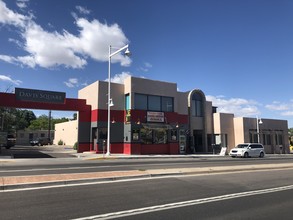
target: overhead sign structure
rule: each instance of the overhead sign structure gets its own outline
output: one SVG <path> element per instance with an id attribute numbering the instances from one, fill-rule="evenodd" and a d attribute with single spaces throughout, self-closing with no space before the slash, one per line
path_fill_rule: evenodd
<path id="1" fill-rule="evenodd" d="M 16 100 L 23 101 L 42 102 L 59 104 L 63 104 L 65 103 L 66 93 L 62 92 L 46 91 L 42 90 L 38 90 L 19 88 L 15 88 L 15 92 Z"/>

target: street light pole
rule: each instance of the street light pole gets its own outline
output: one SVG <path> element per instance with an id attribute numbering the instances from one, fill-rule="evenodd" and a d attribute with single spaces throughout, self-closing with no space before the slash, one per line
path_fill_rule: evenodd
<path id="1" fill-rule="evenodd" d="M 124 50 L 125 50 L 124 54 L 127 56 L 129 56 L 131 55 L 129 50 L 128 49 L 129 45 L 128 44 L 123 47 L 112 53 L 111 52 L 111 44 L 109 47 L 109 52 L 108 75 L 108 101 L 107 105 L 108 107 L 107 114 L 108 112 L 107 125 L 107 149 L 106 156 L 110 156 L 111 155 L 110 150 L 110 116 L 111 106 L 113 106 L 113 101 L 111 97 L 111 57 L 119 53 Z"/>
<path id="2" fill-rule="evenodd" d="M 256 119 L 257 119 L 257 140 L 259 144 L 260 142 L 260 136 L 259 125 L 263 123 L 261 119 L 258 118 L 258 115 Z"/>

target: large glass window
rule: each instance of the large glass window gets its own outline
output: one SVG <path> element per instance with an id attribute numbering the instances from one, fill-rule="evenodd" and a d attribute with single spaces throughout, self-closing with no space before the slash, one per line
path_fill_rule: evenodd
<path id="1" fill-rule="evenodd" d="M 166 129 L 155 129 L 154 131 L 153 129 L 154 137 L 154 143 L 157 144 L 163 144 L 167 143 L 167 134 Z"/>
<path id="2" fill-rule="evenodd" d="M 141 130 L 141 140 L 143 144 L 152 144 L 153 142 L 153 136 L 152 131 L 153 130 L 144 128 L 142 129 Z"/>
<path id="3" fill-rule="evenodd" d="M 125 99 L 125 110 L 127 110 L 131 109 L 130 102 L 130 95 L 128 94 L 126 94 Z"/>
<path id="4" fill-rule="evenodd" d="M 192 116 L 197 117 L 202 117 L 203 115 L 203 109 L 202 111 L 203 107 L 202 96 L 200 94 L 196 93 L 194 93 L 192 97 L 192 107 L 191 105 Z"/>
<path id="5" fill-rule="evenodd" d="M 174 111 L 173 104 L 173 98 L 171 97 L 162 97 L 162 111 L 165 112 L 172 112 Z"/>
<path id="6" fill-rule="evenodd" d="M 144 110 L 148 110 L 147 105 L 148 104 L 147 99 L 147 95 L 141 94 L 135 94 L 134 105 L 135 105 L 135 109 Z"/>
<path id="7" fill-rule="evenodd" d="M 145 144 L 166 144 L 167 142 L 167 130 L 162 128 L 163 129 L 154 129 L 142 128 L 140 131 L 140 135 L 142 143 Z"/>
<path id="8" fill-rule="evenodd" d="M 152 95 L 139 94 L 135 94 L 134 103 L 134 108 L 140 110 L 158 111 L 169 112 L 173 112 L 174 110 L 174 101 L 173 97 L 158 96 Z"/>
<path id="9" fill-rule="evenodd" d="M 149 97 L 148 95 L 148 110 L 155 111 L 161 111 L 161 97 L 159 96 L 154 96 L 150 95 Z"/>

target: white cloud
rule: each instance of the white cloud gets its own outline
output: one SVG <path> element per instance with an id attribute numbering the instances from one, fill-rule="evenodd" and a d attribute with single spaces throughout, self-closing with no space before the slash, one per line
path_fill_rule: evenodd
<path id="1" fill-rule="evenodd" d="M 22 82 L 23 81 L 17 80 L 13 80 L 11 77 L 3 75 L 0 75 L 0 81 L 4 81 L 12 83 L 16 85 L 20 85 Z"/>
<path id="2" fill-rule="evenodd" d="M 29 0 L 17 0 L 16 3 L 16 4 L 20 9 L 24 9 L 27 8 L 27 3 L 28 5 Z"/>
<path id="3" fill-rule="evenodd" d="M 100 23 L 98 20 L 89 21 L 83 18 L 81 18 L 76 21 L 76 23 L 80 30 L 80 34 L 78 38 L 72 38 L 72 43 L 74 50 L 76 50 L 90 56 L 92 58 L 99 61 L 108 61 L 108 55 L 109 45 L 111 45 L 115 48 L 120 48 L 127 44 L 128 40 L 121 29 L 117 24 L 109 25 Z M 122 66 L 129 66 L 131 62 L 130 58 L 121 54 L 117 54 L 110 59 L 114 63 L 120 62 Z"/>
<path id="4" fill-rule="evenodd" d="M 11 11 L 13 10 L 8 9 L 5 3 L 1 0 L 0 1 L 0 23 L 11 25 L 13 25 L 23 27 L 25 26 L 25 21 L 29 18 L 25 16 L 18 13 Z"/>
<path id="5" fill-rule="evenodd" d="M 76 8 L 79 12 L 79 13 L 87 15 L 88 13 L 89 15 L 91 11 L 89 10 L 85 7 L 80 6 L 76 6 Z"/>
<path id="6" fill-rule="evenodd" d="M 17 62 L 17 59 L 13 57 L 5 55 L 0 55 L 0 60 L 10 63 L 12 63 L 12 64 Z"/>
<path id="7" fill-rule="evenodd" d="M 293 110 L 291 111 L 286 111 L 281 113 L 282 116 L 293 116 Z"/>
<path id="8" fill-rule="evenodd" d="M 241 98 L 235 98 L 225 99 L 225 97 L 221 96 L 216 97 L 214 96 L 207 95 L 206 98 L 208 101 L 212 101 L 213 105 L 214 106 L 218 107 L 218 112 L 227 113 L 232 113 L 237 117 L 243 117 L 259 115 L 261 113 L 260 112 L 257 106 L 259 105 L 256 101 L 252 100 L 248 100 Z"/>
<path id="9" fill-rule="evenodd" d="M 282 116 L 293 116 L 293 100 L 291 100 L 287 103 L 285 103 L 277 101 L 272 102 L 272 104 L 269 104 L 265 106 L 268 110 L 275 111 Z"/>
<path id="10" fill-rule="evenodd" d="M 268 109 L 274 111 L 286 111 L 293 107 L 292 104 L 277 102 L 279 101 L 274 101 L 273 103 L 265 106 Z"/>
<path id="11" fill-rule="evenodd" d="M 144 62 L 143 66 L 138 69 L 144 72 L 148 72 L 151 67 L 152 69 L 152 64 L 148 63 L 149 62 Z"/>
<path id="12" fill-rule="evenodd" d="M 290 106 L 288 104 L 274 103 L 272 104 L 266 105 L 265 107 L 270 110 L 277 111 L 282 111 L 289 110 Z"/>
<path id="13" fill-rule="evenodd" d="M 117 74 L 113 77 L 111 78 L 111 82 L 116 83 L 123 84 L 125 79 L 130 76 L 131 76 L 131 73 L 127 72 L 122 72 L 121 74 Z M 108 77 L 107 79 L 104 81 L 108 81 Z"/>
<path id="14" fill-rule="evenodd" d="M 65 85 L 70 88 L 78 87 L 78 79 L 76 78 L 69 78 L 68 81 L 64 82 Z"/>
<path id="15" fill-rule="evenodd" d="M 95 19 L 91 21 L 84 18 L 80 18 L 76 17 L 75 23 L 79 33 L 78 35 L 74 35 L 65 30 L 60 33 L 56 31 L 49 32 L 45 30 L 39 25 L 33 21 L 33 16 L 28 17 L 14 12 L 7 8 L 5 4 L 0 0 L 0 23 L 8 25 L 14 25 L 20 29 L 21 36 L 24 42 L 17 44 L 28 54 L 19 58 L 0 54 L 0 59 L 13 64 L 24 65 L 33 68 L 37 66 L 48 68 L 59 66 L 64 66 L 68 68 L 83 68 L 87 63 L 86 59 L 91 58 L 97 61 L 104 62 L 108 61 L 108 49 L 109 45 L 120 48 L 129 42 L 122 30 L 117 24 L 107 25 L 109 24 L 104 24 Z M 131 64 L 131 59 L 121 54 L 118 54 L 112 57 L 112 62 L 120 63 L 123 66 L 127 66 Z"/>

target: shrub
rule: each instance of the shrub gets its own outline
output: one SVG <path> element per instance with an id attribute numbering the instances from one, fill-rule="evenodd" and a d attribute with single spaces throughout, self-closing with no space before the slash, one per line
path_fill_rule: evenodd
<path id="1" fill-rule="evenodd" d="M 63 141 L 61 140 L 59 140 L 58 143 L 58 145 L 63 145 Z"/>
<path id="2" fill-rule="evenodd" d="M 75 142 L 74 146 L 73 147 L 74 150 L 78 150 L 78 142 Z"/>

